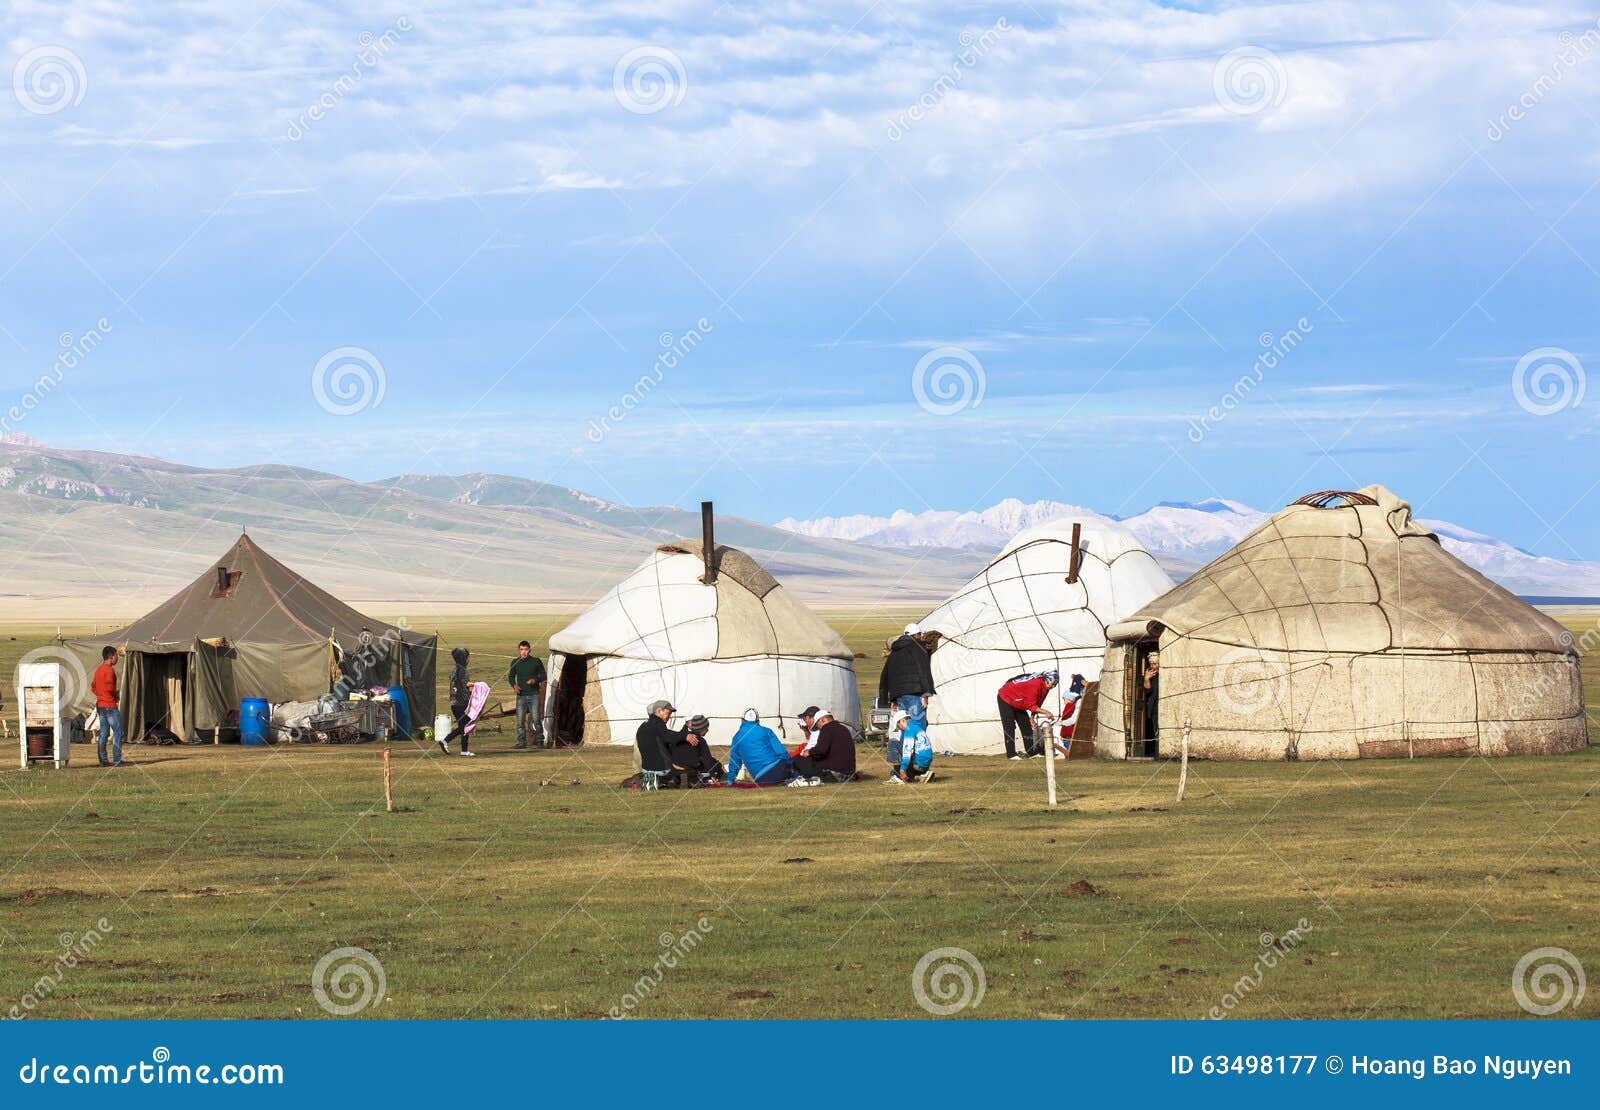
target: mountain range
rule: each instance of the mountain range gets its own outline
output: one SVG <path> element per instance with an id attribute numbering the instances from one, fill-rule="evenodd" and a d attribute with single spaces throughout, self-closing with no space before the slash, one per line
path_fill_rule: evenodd
<path id="1" fill-rule="evenodd" d="M 70 619 L 130 617 L 199 576 L 245 527 L 265 549 L 341 597 L 389 618 L 449 606 L 481 611 L 579 607 L 597 598 L 661 542 L 699 535 L 699 511 L 668 506 L 632 508 L 564 486 L 497 474 L 403 475 L 368 483 L 286 464 L 215 470 L 149 457 L 53 448 L 23 436 L 0 436 L 0 606 L 13 615 Z M 1182 577 L 1230 547 L 1267 516 L 1236 501 L 1162 503 L 1122 518 L 1059 502 L 1009 499 L 980 512 L 927 511 L 766 523 L 718 515 L 717 540 L 746 549 L 798 595 L 816 603 L 911 608 L 947 597 L 1019 531 L 1053 519 L 1112 520 L 1130 529 L 1175 577 Z M 1541 557 L 1447 522 L 1424 521 L 1453 553 L 1523 596 L 1600 596 L 1600 564 Z"/>
<path id="2" fill-rule="evenodd" d="M 1162 502 L 1138 514 L 1122 517 L 1056 501 L 1044 500 L 1028 503 L 1010 498 L 982 511 L 959 512 L 932 510 L 914 513 L 902 509 L 888 516 L 851 516 L 779 521 L 776 527 L 814 539 L 838 539 L 878 547 L 951 549 L 995 552 L 1020 530 L 1061 518 L 1114 522 L 1130 530 L 1175 578 L 1182 578 L 1230 548 L 1270 515 L 1235 501 L 1213 498 L 1192 502 Z M 1443 521 L 1419 518 L 1419 523 L 1437 534 L 1445 548 L 1482 573 L 1520 595 L 1544 597 L 1600 597 L 1600 563 L 1539 556 L 1492 537 Z"/>
<path id="3" fill-rule="evenodd" d="M 365 603 L 378 615 L 400 616 L 444 603 L 491 611 L 545 606 L 576 607 L 594 600 L 662 542 L 700 535 L 699 512 L 671 507 L 631 508 L 558 485 L 492 474 L 408 475 L 365 483 L 283 464 L 212 470 L 154 458 L 55 448 L 13 434 L 0 440 L 0 603 L 31 616 L 129 615 L 147 608 L 203 573 L 244 527 L 271 554 L 351 603 Z M 913 551 L 803 536 L 732 516 L 717 516 L 717 540 L 748 550 L 798 595 L 814 601 L 904 606 L 942 599 L 983 563 L 976 553 L 956 550 Z"/>

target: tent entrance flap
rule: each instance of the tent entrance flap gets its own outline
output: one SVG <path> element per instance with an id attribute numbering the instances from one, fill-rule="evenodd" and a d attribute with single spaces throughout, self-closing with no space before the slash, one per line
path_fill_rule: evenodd
<path id="1" fill-rule="evenodd" d="M 579 744 L 584 740 L 585 704 L 590 657 L 583 655 L 568 655 L 561 660 L 553 693 L 553 741 L 562 744 Z"/>
<path id="2" fill-rule="evenodd" d="M 141 681 L 143 710 L 143 733 L 158 729 L 169 732 L 185 743 L 192 739 L 192 711 L 189 694 L 189 652 L 144 653 Z"/>

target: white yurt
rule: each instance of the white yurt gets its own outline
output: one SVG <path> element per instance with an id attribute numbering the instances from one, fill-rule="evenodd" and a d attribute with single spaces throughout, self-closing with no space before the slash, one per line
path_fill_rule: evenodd
<path id="1" fill-rule="evenodd" d="M 1053 694 L 1051 708 L 1060 711 L 1060 693 L 1075 672 L 1092 682 L 1099 677 L 1107 642 L 1106 629 L 1172 587 L 1171 579 L 1129 531 L 1109 522 L 1062 519 L 1019 533 L 982 572 L 920 622 L 923 632 L 941 634 L 930 661 L 937 694 L 930 702 L 929 725 L 938 748 L 967 753 L 990 753 L 1004 750 L 996 703 L 998 689 L 1007 679 L 1024 672 L 1059 670 L 1063 685 Z"/>
<path id="2" fill-rule="evenodd" d="M 665 698 L 678 709 L 678 722 L 700 713 L 712 720 L 711 743 L 726 745 L 748 707 L 787 741 L 797 740 L 796 714 L 812 704 L 829 710 L 859 733 L 860 707 L 853 658 L 840 636 L 809 608 L 792 597 L 765 569 L 743 551 L 713 543 L 714 558 L 708 567 L 701 541 L 685 541 L 659 546 L 644 563 L 550 640 L 550 694 L 546 710 L 549 733 L 562 742 L 631 743 L 650 702 Z"/>
<path id="3" fill-rule="evenodd" d="M 1567 629 L 1451 555 L 1395 494 L 1377 484 L 1361 490 L 1311 493 L 1276 514 L 1216 560 L 1112 629 L 1099 693 L 1097 755 L 1122 757 L 1188 754 L 1195 758 L 1277 760 L 1560 753 L 1587 746 L 1587 730 L 1578 652 Z M 1160 655 L 1155 706 L 1140 691 L 1148 657 Z"/>

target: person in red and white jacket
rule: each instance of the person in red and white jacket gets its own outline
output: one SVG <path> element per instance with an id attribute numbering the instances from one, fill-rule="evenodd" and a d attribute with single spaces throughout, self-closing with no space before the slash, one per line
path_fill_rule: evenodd
<path id="1" fill-rule="evenodd" d="M 1031 758 L 1042 754 L 1035 744 L 1035 719 L 1051 719 L 1051 714 L 1043 708 L 1044 702 L 1059 682 L 1059 673 L 1054 670 L 1032 674 L 1019 675 L 1005 682 L 999 690 L 997 700 L 1007 757 L 1014 760 L 1024 758 L 1016 752 L 1015 735 L 1019 729 L 1023 735 L 1025 755 Z"/>

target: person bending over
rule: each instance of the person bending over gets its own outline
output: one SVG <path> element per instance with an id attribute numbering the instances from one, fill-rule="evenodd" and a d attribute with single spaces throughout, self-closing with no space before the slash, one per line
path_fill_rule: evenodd
<path id="1" fill-rule="evenodd" d="M 933 755 L 932 739 L 924 722 L 912 717 L 904 709 L 896 711 L 891 721 L 891 728 L 900 732 L 900 761 L 887 781 L 891 784 L 932 781 L 934 774 L 932 767 Z"/>
<path id="2" fill-rule="evenodd" d="M 1049 671 L 1016 676 L 1004 683 L 998 693 L 997 700 L 1007 757 L 1014 760 L 1024 758 L 1016 753 L 1015 734 L 1019 729 L 1022 733 L 1026 757 L 1034 757 L 1042 754 L 1035 742 L 1035 721 L 1050 719 L 1051 714 L 1043 708 L 1044 701 L 1059 682 L 1059 672 Z"/>
<path id="3" fill-rule="evenodd" d="M 745 711 L 742 722 L 732 737 L 726 775 L 727 784 L 733 785 L 742 770 L 747 771 L 752 781 L 761 786 L 776 786 L 788 781 L 794 774 L 793 764 L 781 741 L 773 730 L 761 724 L 758 712 L 753 708 Z"/>

